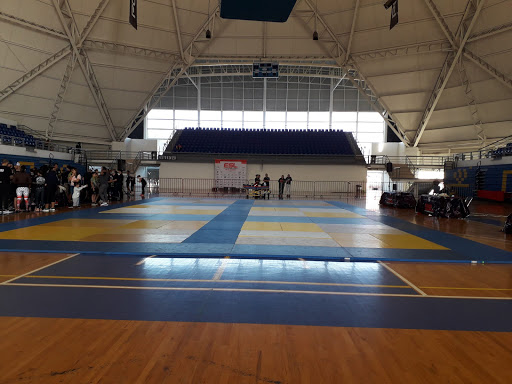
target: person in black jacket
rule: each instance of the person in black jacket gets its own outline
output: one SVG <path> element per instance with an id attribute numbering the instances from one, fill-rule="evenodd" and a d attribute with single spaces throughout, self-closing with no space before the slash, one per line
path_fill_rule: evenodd
<path id="1" fill-rule="evenodd" d="M 58 176 L 59 166 L 55 163 L 51 170 L 46 173 L 45 177 L 46 187 L 45 194 L 46 203 L 43 212 L 55 212 L 55 206 L 57 189 L 59 184 L 60 184 Z"/>
<path id="2" fill-rule="evenodd" d="M 286 196 L 289 200 L 290 198 L 290 194 L 292 178 L 290 175 L 291 174 L 288 174 L 285 180 L 285 186 Z"/>
<path id="3" fill-rule="evenodd" d="M 139 175 L 137 177 L 138 180 L 141 184 L 142 188 L 142 192 L 140 196 L 144 198 L 145 194 L 145 190 L 147 183 L 145 179 Z"/>
<path id="4" fill-rule="evenodd" d="M 282 200 L 283 198 L 284 188 L 286 181 L 286 180 L 283 174 L 278 181 L 279 183 L 279 199 Z"/>

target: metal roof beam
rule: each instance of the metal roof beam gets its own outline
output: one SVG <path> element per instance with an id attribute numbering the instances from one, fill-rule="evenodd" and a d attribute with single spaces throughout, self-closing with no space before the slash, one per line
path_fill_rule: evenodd
<path id="1" fill-rule="evenodd" d="M 17 90 L 42 73 L 50 68 L 71 53 L 71 49 L 69 46 L 62 49 L 35 67 L 24 74 L 19 78 L 13 82 L 4 89 L 0 91 L 0 102 L 2 101 L 12 94 Z"/>
<path id="2" fill-rule="evenodd" d="M 178 41 L 181 57 L 182 60 L 185 61 L 185 59 L 181 35 L 180 25 L 178 17 L 176 4 L 176 0 L 171 0 L 172 4 L 173 15 L 176 28 L 176 36 Z"/>
<path id="3" fill-rule="evenodd" d="M 332 40 L 327 40 L 321 37 L 319 41 L 327 52 L 340 66 L 347 74 L 347 77 L 351 82 L 359 91 L 361 95 L 367 99 L 374 110 L 381 114 L 387 125 L 400 139 L 406 146 L 410 146 L 409 140 L 404 131 L 397 120 L 393 118 L 392 114 L 389 109 L 379 97 L 370 82 L 366 80 L 357 67 L 357 65 L 353 60 L 348 64 L 357 71 L 358 80 L 350 73 L 350 69 L 344 68 L 342 56 L 346 56 L 347 51 L 343 46 L 340 41 L 314 6 L 312 5 L 311 0 L 302 0 L 307 4 L 311 11 L 324 28 L 320 36 L 326 31 Z M 303 20 L 303 15 L 299 14 L 299 18 L 304 24 L 307 29 L 310 25 Z M 326 43 L 335 45 L 330 47 L 326 47 Z"/>
<path id="4" fill-rule="evenodd" d="M 214 36 L 210 39 L 205 39 L 201 37 L 206 30 L 215 19 L 220 17 L 220 7 L 218 4 L 206 21 L 199 29 L 190 43 L 184 50 L 186 62 L 175 62 L 170 68 L 161 80 L 144 101 L 136 113 L 124 128 L 123 132 L 119 135 L 118 140 L 123 141 L 128 137 L 145 118 L 150 111 L 156 106 L 164 95 L 168 92 L 193 64 L 195 60 L 199 57 L 204 49 L 214 40 Z M 202 47 L 200 43 L 204 44 Z"/>
<path id="5" fill-rule="evenodd" d="M 360 0 L 354 0 L 356 1 L 352 21 L 351 28 L 347 50 L 346 54 L 345 63 L 347 63 L 350 57 L 351 53 L 352 42 L 353 40 L 355 30 L 355 26 L 357 19 L 359 8 Z"/>
<path id="6" fill-rule="evenodd" d="M 81 36 L 74 18 L 69 4 L 69 0 L 52 0 L 56 11 L 78 61 L 87 83 L 100 112 L 111 137 L 114 141 L 116 137 L 113 124 L 105 101 L 98 83 L 91 63 L 85 51 L 85 50 L 79 48 Z M 103 2 L 109 0 L 102 0 L 100 7 Z M 67 20 L 64 15 L 66 12 Z"/>
<path id="7" fill-rule="evenodd" d="M 475 33 L 468 39 L 468 43 L 469 43 L 493 36 L 507 31 L 512 30 L 512 22 L 507 23 L 503 24 Z"/>
<path id="8" fill-rule="evenodd" d="M 70 58 L 63 75 L 59 89 L 57 93 L 53 108 L 46 131 L 46 137 L 49 138 L 53 137 L 54 130 L 56 125 L 61 107 L 73 72 L 77 61 L 77 55 L 73 50 L 73 54 Z M 105 8 L 108 4 L 110 0 L 100 0 L 99 4 L 89 19 L 78 40 L 78 46 L 81 47 L 83 43 L 90 33 L 99 19 Z"/>
<path id="9" fill-rule="evenodd" d="M 444 19 L 433 2 L 430 0 L 424 0 L 427 4 L 449 40 L 458 48 L 455 54 L 451 52 L 448 54 L 427 105 L 415 134 L 414 142 L 414 146 L 417 146 L 435 109 L 450 78 L 463 52 L 466 43 L 477 20 L 481 10 L 486 0 L 468 0 L 468 5 L 457 32 L 457 37 L 461 43 L 456 43 L 454 35 L 449 30 L 445 30 L 446 26 Z"/>
<path id="10" fill-rule="evenodd" d="M 67 40 L 67 36 L 62 32 L 33 22 L 25 19 L 8 14 L 4 12 L 0 12 L 0 18 L 8 22 L 15 24 L 45 33 L 62 39 Z"/>

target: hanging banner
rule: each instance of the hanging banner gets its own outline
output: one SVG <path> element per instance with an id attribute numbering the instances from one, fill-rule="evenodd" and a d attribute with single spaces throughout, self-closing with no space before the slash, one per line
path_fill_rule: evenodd
<path id="1" fill-rule="evenodd" d="M 397 25 L 399 20 L 398 11 L 398 0 L 397 0 L 392 4 L 391 19 L 390 26 L 390 30 L 394 28 L 393 27 Z"/>
<path id="2" fill-rule="evenodd" d="M 247 160 L 215 160 L 215 184 L 216 188 L 223 188 L 227 187 L 236 188 L 242 188 L 246 181 L 247 165 Z"/>
<path id="3" fill-rule="evenodd" d="M 136 29 L 137 29 L 137 0 L 129 0 L 130 4 L 130 12 L 129 21 L 132 26 Z"/>

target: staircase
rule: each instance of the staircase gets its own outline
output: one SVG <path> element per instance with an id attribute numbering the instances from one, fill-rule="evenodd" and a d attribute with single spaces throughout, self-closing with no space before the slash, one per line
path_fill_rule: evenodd
<path id="1" fill-rule="evenodd" d="M 479 168 L 478 169 L 475 176 L 475 189 L 473 193 L 474 197 L 478 197 L 478 191 L 481 190 L 485 190 L 485 186 L 486 170 L 481 170 L 483 169 Z"/>
<path id="2" fill-rule="evenodd" d="M 404 179 L 409 180 L 414 179 L 416 178 L 415 173 L 415 168 L 410 165 L 411 164 L 399 163 L 394 163 L 393 166 L 393 170 L 392 172 L 388 172 L 389 175 L 392 180 L 402 180 Z"/>
<path id="3" fill-rule="evenodd" d="M 166 146 L 164 150 L 164 153 L 170 153 L 174 152 L 174 148 L 175 148 L 180 137 L 183 131 L 181 128 L 180 130 L 176 130 L 176 131 L 172 138 L 168 141 Z"/>

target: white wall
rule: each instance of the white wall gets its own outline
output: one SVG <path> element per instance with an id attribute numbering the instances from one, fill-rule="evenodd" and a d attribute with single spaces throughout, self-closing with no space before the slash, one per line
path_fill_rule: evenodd
<path id="1" fill-rule="evenodd" d="M 17 126 L 19 124 L 15 121 L 11 120 L 0 117 L 0 123 L 6 124 L 9 125 L 13 125 Z"/>
<path id="2" fill-rule="evenodd" d="M 157 140 L 139 139 L 127 139 L 123 142 L 112 142 L 112 150 L 117 151 L 139 152 L 140 151 L 157 151 L 158 146 L 157 145 Z"/>
<path id="3" fill-rule="evenodd" d="M 252 180 L 257 172 L 263 177 L 265 173 L 269 174 L 271 180 L 278 180 L 283 173 L 286 176 L 289 172 L 295 181 L 366 181 L 366 167 L 361 165 L 304 165 L 282 164 L 251 164 L 249 163 L 247 167 L 247 178 Z M 187 178 L 210 179 L 214 179 L 214 163 L 171 163 L 162 163 L 160 166 L 160 178 Z"/>
<path id="4" fill-rule="evenodd" d="M 397 156 L 421 156 L 420 150 L 416 147 L 407 147 L 402 143 L 372 143 L 372 155 L 382 156 L 384 155 L 396 157 Z"/>

